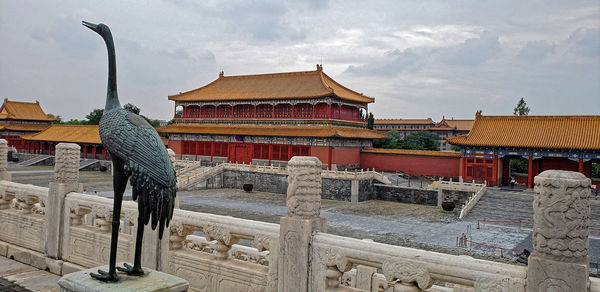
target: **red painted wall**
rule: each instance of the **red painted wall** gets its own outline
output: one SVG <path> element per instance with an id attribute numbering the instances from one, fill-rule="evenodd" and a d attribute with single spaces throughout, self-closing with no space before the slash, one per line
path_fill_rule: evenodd
<path id="1" fill-rule="evenodd" d="M 361 148 L 359 147 L 351 148 L 347 147 L 341 148 L 335 148 L 335 146 L 332 150 L 332 164 L 356 164 L 360 163 L 361 157 L 361 152 L 360 154 Z"/>
<path id="2" fill-rule="evenodd" d="M 181 154 L 182 152 L 182 141 L 176 140 L 169 140 L 168 143 L 168 148 L 172 149 L 176 154 Z"/>
<path id="3" fill-rule="evenodd" d="M 314 156 L 318 158 L 321 161 L 322 165 L 328 165 L 329 161 L 329 147 L 314 146 L 310 146 L 310 156 Z"/>
<path id="4" fill-rule="evenodd" d="M 361 168 L 375 168 L 376 170 L 395 171 L 403 172 L 408 174 L 423 175 L 438 176 L 458 178 L 459 174 L 459 158 L 454 158 L 423 156 L 397 155 L 385 154 L 362 153 L 361 152 L 360 157 Z"/>

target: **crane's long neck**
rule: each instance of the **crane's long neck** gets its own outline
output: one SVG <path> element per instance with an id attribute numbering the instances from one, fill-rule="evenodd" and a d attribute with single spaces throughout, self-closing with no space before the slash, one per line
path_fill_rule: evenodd
<path id="1" fill-rule="evenodd" d="M 116 109 L 121 108 L 118 97 L 117 88 L 116 63 L 116 58 L 113 40 L 110 33 L 104 37 L 106 44 L 108 52 L 108 76 L 107 95 L 104 112 L 107 112 Z"/>

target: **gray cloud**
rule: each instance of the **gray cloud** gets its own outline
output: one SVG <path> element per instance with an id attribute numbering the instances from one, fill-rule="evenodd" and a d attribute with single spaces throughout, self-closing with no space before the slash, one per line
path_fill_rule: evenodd
<path id="1" fill-rule="evenodd" d="M 555 48 L 555 45 L 548 42 L 544 40 L 538 41 L 532 41 L 527 43 L 519 52 L 517 56 L 520 59 L 533 61 L 537 61 L 542 59 L 546 56 L 554 52 Z"/>
<path id="2" fill-rule="evenodd" d="M 415 72 L 420 66 L 421 59 L 425 56 L 417 54 L 413 49 L 408 49 L 404 51 L 396 50 L 386 52 L 384 56 L 364 65 L 357 66 L 351 65 L 348 68 L 345 72 L 353 74 L 381 76 L 392 76 L 402 72 Z"/>
<path id="3" fill-rule="evenodd" d="M 452 65 L 467 66 L 473 66 L 478 65 L 500 54 L 502 50 L 498 35 L 490 32 L 483 32 L 478 38 L 468 39 L 462 44 L 445 49 L 441 53 L 440 60 Z"/>
<path id="4" fill-rule="evenodd" d="M 579 55 L 587 57 L 595 57 L 600 56 L 600 28 L 589 29 L 585 29 L 579 28 L 569 36 L 569 37 L 566 41 L 567 45 L 571 46 L 574 52 Z"/>

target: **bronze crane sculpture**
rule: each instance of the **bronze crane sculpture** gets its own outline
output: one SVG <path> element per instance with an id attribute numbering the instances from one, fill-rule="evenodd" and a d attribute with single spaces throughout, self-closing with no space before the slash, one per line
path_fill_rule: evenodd
<path id="1" fill-rule="evenodd" d="M 144 227 L 151 220 L 152 229 L 159 227 L 159 238 L 162 238 L 165 226 L 168 226 L 173 214 L 174 203 L 176 194 L 176 176 L 166 148 L 155 129 L 143 118 L 122 108 L 118 98 L 116 80 L 116 63 L 114 45 L 110 28 L 104 24 L 94 24 L 83 21 L 82 24 L 99 34 L 105 41 L 108 52 L 108 81 L 107 96 L 103 115 L 100 121 L 99 128 L 100 136 L 103 144 L 109 152 L 113 165 L 113 178 L 114 200 L 109 266 L 109 272 L 98 270 L 98 274 L 91 273 L 92 277 L 104 281 L 119 281 L 115 268 L 130 275 L 140 276 L 144 274 L 141 265 L 141 252 Z M 132 186 L 132 199 L 138 202 L 138 220 L 134 260 L 133 266 L 126 264 L 122 267 L 116 267 L 116 254 L 120 221 L 120 213 L 123 195 L 129 178 Z"/>

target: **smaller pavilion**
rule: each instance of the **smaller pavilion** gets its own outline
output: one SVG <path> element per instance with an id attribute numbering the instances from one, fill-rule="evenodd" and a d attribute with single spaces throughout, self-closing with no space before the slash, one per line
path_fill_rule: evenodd
<path id="1" fill-rule="evenodd" d="M 7 140 L 9 146 L 12 146 L 19 150 L 25 149 L 25 142 L 22 138 L 22 136 L 39 132 L 47 128 L 52 123 L 58 119 L 47 115 L 42 109 L 38 101 L 34 102 L 24 102 L 12 101 L 5 99 L 0 109 L 0 137 Z"/>
<path id="2" fill-rule="evenodd" d="M 24 150 L 31 153 L 54 155 L 56 144 L 61 143 L 77 143 L 81 148 L 81 158 L 108 160 L 109 158 L 108 154 L 102 143 L 99 134 L 99 125 L 72 125 L 54 124 L 38 133 L 23 136 L 25 143 Z"/>
<path id="3" fill-rule="evenodd" d="M 600 162 L 600 116 L 483 116 L 477 112 L 475 121 L 469 134 L 447 138 L 448 143 L 463 147 L 460 163 L 459 176 L 466 180 L 487 181 L 490 186 L 508 185 L 511 177 L 510 168 L 510 160 L 526 160 L 528 164 L 528 173 L 526 183 L 528 188 L 533 188 L 533 178 L 543 171 L 551 169 L 578 171 L 591 178 L 592 164 Z M 593 179 L 593 184 L 599 185 L 600 181 Z"/>

